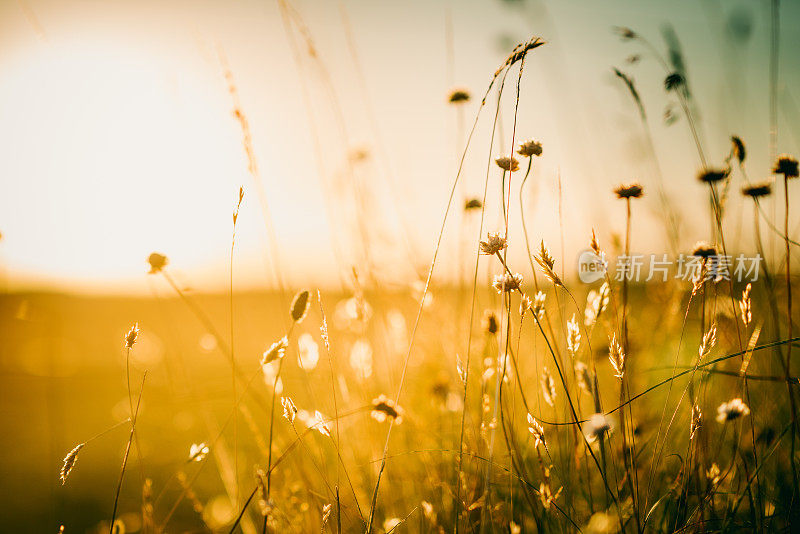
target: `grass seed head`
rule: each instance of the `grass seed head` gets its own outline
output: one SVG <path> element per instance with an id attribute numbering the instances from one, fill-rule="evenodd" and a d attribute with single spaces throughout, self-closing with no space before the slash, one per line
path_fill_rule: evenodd
<path id="1" fill-rule="evenodd" d="M 293 321 L 297 323 L 302 322 L 306 315 L 310 306 L 310 296 L 309 291 L 303 290 L 295 296 L 291 305 L 290 313 Z"/>
<path id="2" fill-rule="evenodd" d="M 281 338 L 281 339 L 274 343 L 263 353 L 261 363 L 265 365 L 273 361 L 283 358 L 288 345 L 288 340 L 286 336 Z"/>
<path id="3" fill-rule="evenodd" d="M 61 484 L 64 485 L 69 475 L 73 469 L 75 465 L 78 455 L 80 451 L 85 445 L 85 443 L 80 443 L 68 453 L 65 457 L 63 461 L 63 465 L 60 472 L 60 476 Z"/>
<path id="4" fill-rule="evenodd" d="M 125 348 L 132 348 L 135 343 L 140 332 L 139 328 L 138 323 L 134 323 L 134 324 L 126 335 L 125 338 Z"/>

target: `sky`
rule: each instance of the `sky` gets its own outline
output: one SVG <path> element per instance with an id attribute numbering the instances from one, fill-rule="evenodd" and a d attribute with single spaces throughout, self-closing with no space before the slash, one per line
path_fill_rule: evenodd
<path id="1" fill-rule="evenodd" d="M 241 185 L 245 193 L 237 225 L 233 265 L 236 289 L 348 283 L 353 266 L 386 284 L 404 286 L 425 272 L 432 254 L 467 133 L 489 81 L 515 44 L 538 35 L 548 43 L 528 54 L 521 80 L 518 114 L 513 122 L 517 72 L 513 69 L 504 88 L 494 145 L 490 144 L 497 93 L 490 95 L 471 141 L 442 246 L 440 276 L 451 280 L 474 247 L 479 222 L 459 209 L 465 197 L 482 196 L 488 160 L 527 137 L 541 139 L 544 149 L 526 187 L 526 223 L 533 242 L 546 238 L 563 264 L 572 265 L 594 227 L 605 244 L 624 229 L 624 209 L 610 192 L 619 183 L 639 180 L 649 194 L 636 206 L 633 248 L 642 252 L 666 252 L 655 187 L 658 174 L 685 221 L 680 245 L 687 248 L 709 234 L 705 192 L 694 177 L 701 164 L 684 119 L 667 126 L 663 117 L 673 98 L 663 90 L 664 71 L 639 43 L 622 41 L 612 27 L 630 26 L 664 52 L 663 27 L 671 25 L 681 43 L 703 146 L 711 164 L 720 164 L 730 149 L 730 134 L 740 135 L 748 145 L 747 169 L 751 180 L 769 177 L 769 2 L 763 1 L 425 1 L 160 1 L 4 0 L 0 5 L 0 280 L 7 290 L 49 289 L 96 293 L 142 293 L 151 287 L 145 258 L 155 250 L 169 256 L 170 268 L 184 285 L 211 291 L 228 288 L 231 264 L 232 217 Z M 800 10 L 799 2 L 781 3 L 778 152 L 800 152 L 800 66 L 792 51 L 800 48 Z M 752 250 L 748 207 L 732 194 L 730 249 Z M 610 69 L 615 65 L 632 75 L 644 102 L 657 158 L 655 164 L 631 97 Z M 233 113 L 236 101 L 247 122 L 257 174 L 249 171 L 241 123 Z M 446 103 L 453 86 L 470 90 L 473 100 L 460 108 Z M 500 229 L 499 200 L 487 204 L 486 230 Z M 518 204 L 512 203 L 510 242 L 521 237 Z M 490 168 L 490 198 L 498 197 L 500 174 Z M 517 245 L 511 258 L 525 259 Z M 232 95 L 225 73 L 236 86 Z"/>

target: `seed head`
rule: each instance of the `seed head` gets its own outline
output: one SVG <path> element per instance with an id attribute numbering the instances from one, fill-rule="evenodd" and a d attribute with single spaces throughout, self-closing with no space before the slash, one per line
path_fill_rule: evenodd
<path id="1" fill-rule="evenodd" d="M 477 210 L 482 208 L 483 204 L 481 200 L 477 198 L 473 198 L 466 201 L 464 207 L 465 211 Z"/>
<path id="2" fill-rule="evenodd" d="M 694 246 L 692 253 L 693 256 L 697 256 L 704 259 L 708 259 L 718 255 L 715 247 L 704 241 L 698 241 Z"/>
<path id="3" fill-rule="evenodd" d="M 522 143 L 521 143 L 517 151 L 518 154 L 524 157 L 541 156 L 543 152 L 542 144 L 538 140 L 531 139 Z"/>
<path id="4" fill-rule="evenodd" d="M 75 465 L 78 455 L 80 451 L 85 445 L 85 443 L 80 443 L 68 453 L 65 457 L 63 461 L 63 465 L 60 472 L 60 476 L 61 484 L 64 485 L 68 477 Z"/>
<path id="5" fill-rule="evenodd" d="M 750 185 L 742 188 L 742 194 L 751 198 L 756 199 L 761 197 L 770 195 L 772 191 L 772 184 L 768 181 Z"/>
<path id="6" fill-rule="evenodd" d="M 707 167 L 699 172 L 697 176 L 698 180 L 705 183 L 712 184 L 718 182 L 727 178 L 731 171 L 730 167 L 722 168 Z"/>
<path id="7" fill-rule="evenodd" d="M 492 286 L 498 293 L 509 292 L 520 289 L 523 278 L 521 274 L 517 273 L 512 274 L 504 273 L 505 274 L 495 276 L 493 282 Z"/>
<path id="8" fill-rule="evenodd" d="M 544 275 L 554 284 L 558 286 L 562 286 L 564 285 L 556 273 L 553 268 L 554 264 L 554 260 L 549 251 L 544 241 L 541 241 L 539 253 L 533 256 L 535 260 L 542 270 Z"/>
<path id="9" fill-rule="evenodd" d="M 603 413 L 595 413 L 590 416 L 587 422 L 584 423 L 583 431 L 588 441 L 593 442 L 605 436 L 613 431 L 613 425 L 611 420 Z"/>
<path id="10" fill-rule="evenodd" d="M 624 184 L 617 186 L 614 190 L 615 195 L 616 193 L 618 199 L 640 198 L 643 193 L 643 188 L 640 184 L 636 183 L 629 184 Z"/>
<path id="11" fill-rule="evenodd" d="M 168 263 L 167 257 L 157 252 L 152 252 L 148 258 L 148 262 L 150 266 L 150 270 L 147 274 L 155 274 L 162 271 Z"/>
<path id="12" fill-rule="evenodd" d="M 748 283 L 742 294 L 742 298 L 739 302 L 739 306 L 740 310 L 741 318 L 745 326 L 748 327 L 752 320 L 751 300 L 750 295 L 752 287 L 751 283 Z"/>
<path id="13" fill-rule="evenodd" d="M 773 169 L 773 173 L 778 174 L 782 174 L 787 178 L 796 178 L 800 174 L 798 171 L 798 160 L 795 158 L 787 154 L 781 154 L 777 159 Z"/>
<path id="14" fill-rule="evenodd" d="M 615 333 L 609 343 L 609 360 L 615 372 L 615 377 L 622 380 L 625 370 L 625 355 L 624 351 L 618 342 L 617 343 Z"/>
<path id="15" fill-rule="evenodd" d="M 140 332 L 138 325 L 138 323 L 134 323 L 134 324 L 126 335 L 125 338 L 125 347 L 130 349 L 134 345 Z"/>
<path id="16" fill-rule="evenodd" d="M 723 403 L 718 407 L 716 420 L 721 423 L 731 421 L 750 414 L 750 410 L 747 405 L 743 402 L 741 398 L 735 398 L 726 403 Z"/>
<path id="17" fill-rule="evenodd" d="M 578 350 L 579 350 L 581 337 L 579 327 L 574 314 L 567 324 L 567 349 L 574 357 Z"/>
<path id="18" fill-rule="evenodd" d="M 733 146 L 732 151 L 733 156 L 736 157 L 740 165 L 743 164 L 746 157 L 746 149 L 744 144 L 740 137 L 736 136 L 732 136 L 731 141 Z"/>
<path id="19" fill-rule="evenodd" d="M 287 396 L 288 397 L 281 397 L 281 404 L 283 408 L 283 417 L 293 424 L 297 415 L 298 410 L 297 409 L 291 398 Z"/>
<path id="20" fill-rule="evenodd" d="M 495 159 L 496 165 L 505 171 L 514 172 L 519 171 L 519 163 L 517 159 L 513 157 L 500 156 Z"/>
<path id="21" fill-rule="evenodd" d="M 302 322 L 306 315 L 310 306 L 309 291 L 305 290 L 298 293 L 293 300 L 290 313 L 294 322 L 298 323 Z"/>
<path id="22" fill-rule="evenodd" d="M 681 87 L 685 84 L 685 78 L 679 73 L 675 72 L 670 74 L 665 78 L 664 85 L 666 91 L 672 91 L 676 90 Z"/>
<path id="23" fill-rule="evenodd" d="M 489 310 L 484 313 L 483 324 L 484 328 L 487 333 L 491 334 L 495 334 L 498 332 L 499 326 L 497 317 L 495 313 Z"/>
<path id="24" fill-rule="evenodd" d="M 288 345 L 288 340 L 286 335 L 279 340 L 271 345 L 263 354 L 262 357 L 261 364 L 264 365 L 276 360 L 283 358 Z"/>
<path id="25" fill-rule="evenodd" d="M 487 240 L 479 243 L 482 254 L 493 255 L 503 250 L 507 247 L 507 242 L 506 237 L 498 232 L 487 234 Z"/>
<path id="26" fill-rule="evenodd" d="M 528 428 L 529 432 L 533 435 L 535 442 L 533 447 L 537 447 L 541 443 L 545 443 L 544 429 L 540 423 L 529 413 L 527 414 Z"/>
<path id="27" fill-rule="evenodd" d="M 383 422 L 390 418 L 394 419 L 396 424 L 400 424 L 402 421 L 402 414 L 403 410 L 392 400 L 382 394 L 378 397 L 372 400 L 372 404 L 371 417 L 379 422 Z"/>
<path id="28" fill-rule="evenodd" d="M 464 104 L 470 101 L 471 97 L 470 93 L 466 89 L 458 88 L 451 91 L 448 97 L 448 102 L 452 104 L 459 105 Z"/>

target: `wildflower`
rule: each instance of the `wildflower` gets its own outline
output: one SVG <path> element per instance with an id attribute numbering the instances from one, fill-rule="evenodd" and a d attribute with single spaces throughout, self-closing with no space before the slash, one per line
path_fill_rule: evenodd
<path id="1" fill-rule="evenodd" d="M 541 380 L 543 391 L 543 395 L 545 400 L 550 406 L 554 406 L 555 399 L 556 397 L 555 382 L 546 365 L 543 369 Z"/>
<path id="2" fill-rule="evenodd" d="M 800 174 L 798 171 L 798 160 L 795 158 L 787 154 L 781 154 L 776 161 L 773 169 L 773 173 L 778 174 L 783 174 L 785 178 L 796 178 Z"/>
<path id="3" fill-rule="evenodd" d="M 544 430 L 541 424 L 529 413 L 527 414 L 528 428 L 529 432 L 533 435 L 535 442 L 533 447 L 537 447 L 541 443 L 545 443 Z"/>
<path id="4" fill-rule="evenodd" d="M 297 323 L 302 322 L 306 315 L 310 306 L 310 295 L 308 291 L 305 290 L 300 292 L 295 296 L 291 305 L 291 309 L 290 313 L 293 321 Z"/>
<path id="5" fill-rule="evenodd" d="M 492 286 L 498 293 L 509 292 L 520 289 L 523 278 L 521 274 L 517 273 L 512 274 L 504 273 L 505 274 L 495 276 L 493 282 Z"/>
<path id="6" fill-rule="evenodd" d="M 281 404 L 283 408 L 283 417 L 293 424 L 297 415 L 298 411 L 295 405 L 290 397 L 281 397 Z"/>
<path id="7" fill-rule="evenodd" d="M 625 354 L 622 348 L 616 339 L 616 335 L 614 333 L 609 345 L 609 360 L 615 371 L 615 377 L 622 380 L 625 370 Z"/>
<path id="8" fill-rule="evenodd" d="M 569 352 L 574 356 L 577 352 L 580 346 L 580 342 L 581 336 L 580 337 L 579 327 L 574 314 L 573 315 L 569 322 L 568 320 L 567 327 L 567 347 Z"/>
<path id="9" fill-rule="evenodd" d="M 480 209 L 484 206 L 481 200 L 476 198 L 473 198 L 466 201 L 464 207 L 464 211 L 468 211 Z"/>
<path id="10" fill-rule="evenodd" d="M 620 199 L 640 198 L 643 193 L 643 188 L 640 184 L 636 183 L 632 183 L 630 184 L 622 184 L 616 187 L 613 191 L 617 196 Z"/>
<path id="11" fill-rule="evenodd" d="M 541 156 L 543 152 L 543 150 L 541 142 L 531 139 L 520 144 L 520 145 L 517 151 L 518 154 L 524 157 Z"/>
<path id="12" fill-rule="evenodd" d="M 715 247 L 704 241 L 698 241 L 695 245 L 693 249 L 692 256 L 696 256 L 705 259 L 707 259 L 717 255 L 717 252 Z"/>
<path id="13" fill-rule="evenodd" d="M 731 170 L 730 167 L 722 168 L 717 168 L 707 167 L 699 172 L 697 177 L 699 181 L 707 183 L 712 184 L 725 179 L 729 175 Z"/>
<path id="14" fill-rule="evenodd" d="M 150 270 L 147 274 L 155 274 L 163 270 L 163 269 L 168 263 L 167 257 L 157 252 L 152 252 L 148 258 L 148 262 L 150 266 Z"/>
<path id="15" fill-rule="evenodd" d="M 458 105 L 466 103 L 470 101 L 471 97 L 470 93 L 465 89 L 459 88 L 451 91 L 448 97 L 448 102 L 452 104 Z"/>
<path id="16" fill-rule="evenodd" d="M 772 191 L 772 187 L 771 182 L 767 181 L 759 183 L 753 184 L 749 186 L 743 187 L 741 191 L 743 195 L 756 199 L 761 197 L 770 195 Z"/>
<path id="17" fill-rule="evenodd" d="M 505 171 L 515 172 L 519 170 L 519 163 L 517 159 L 513 157 L 500 156 L 495 159 L 496 164 Z"/>
<path id="18" fill-rule="evenodd" d="M 605 437 L 605 436 L 613 431 L 613 426 L 611 421 L 604 413 L 595 413 L 590 416 L 588 420 L 584 424 L 583 431 L 588 441 L 593 442 Z"/>
<path id="19" fill-rule="evenodd" d="M 702 425 L 702 411 L 698 405 L 693 405 L 691 414 L 690 425 L 690 440 L 693 440 L 697 432 Z"/>
<path id="20" fill-rule="evenodd" d="M 751 303 L 750 294 L 752 287 L 751 283 L 748 283 L 743 291 L 742 298 L 739 302 L 740 314 L 745 327 L 749 326 L 752 319 Z"/>
<path id="21" fill-rule="evenodd" d="M 281 339 L 274 343 L 263 353 L 261 363 L 264 365 L 276 360 L 283 358 L 288 345 L 288 340 L 286 336 L 281 338 Z"/>
<path id="22" fill-rule="evenodd" d="M 396 424 L 402 424 L 402 414 L 403 410 L 392 400 L 382 394 L 378 397 L 372 400 L 372 404 L 371 417 L 379 422 L 383 422 L 389 418 L 393 418 Z"/>
<path id="23" fill-rule="evenodd" d="M 140 332 L 138 325 L 138 323 L 134 323 L 134 324 L 126 335 L 125 338 L 125 348 L 132 348 L 135 343 Z"/>
<path id="24" fill-rule="evenodd" d="M 747 405 L 743 402 L 741 398 L 735 398 L 726 403 L 722 403 L 718 408 L 717 421 L 721 423 L 734 420 L 740 417 L 749 415 L 750 411 Z"/>
<path id="25" fill-rule="evenodd" d="M 488 310 L 484 313 L 483 324 L 484 328 L 488 334 L 497 334 L 499 327 L 497 317 L 494 312 Z"/>
<path id="26" fill-rule="evenodd" d="M 80 451 L 85 445 L 85 443 L 80 443 L 68 453 L 65 457 L 63 461 L 63 465 L 60 472 L 60 476 L 61 484 L 64 485 L 69 475 L 73 469 L 75 465 L 78 455 Z"/>
<path id="27" fill-rule="evenodd" d="M 481 253 L 489 255 L 493 255 L 503 250 L 507 247 L 507 242 L 506 237 L 497 232 L 498 233 L 487 233 L 487 241 L 480 241 L 479 246 L 480 244 Z"/>
<path id="28" fill-rule="evenodd" d="M 197 444 L 192 444 L 190 447 L 189 457 L 189 461 L 200 462 L 205 459 L 210 450 L 208 446 L 204 443 Z"/>

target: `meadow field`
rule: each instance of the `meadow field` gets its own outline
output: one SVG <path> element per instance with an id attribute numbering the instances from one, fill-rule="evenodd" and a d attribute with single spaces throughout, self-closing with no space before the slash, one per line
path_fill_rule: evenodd
<path id="1" fill-rule="evenodd" d="M 246 181 L 218 200 L 225 215 L 225 250 L 217 259 L 224 273 L 212 284 L 197 283 L 184 255 L 150 249 L 135 267 L 146 292 L 74 290 L 70 287 L 11 287 L 0 296 L 1 532 L 145 534 L 205 532 L 284 533 L 773 532 L 800 532 L 800 330 L 798 326 L 800 254 L 797 124 L 787 125 L 777 94 L 792 95 L 778 80 L 778 1 L 765 9 L 773 42 L 762 59 L 772 65 L 764 80 L 763 131 L 721 131 L 703 126 L 703 103 L 691 88 L 702 75 L 669 25 L 657 36 L 617 26 L 607 33 L 630 53 L 605 72 L 625 106 L 638 170 L 609 176 L 600 172 L 579 178 L 548 161 L 547 133 L 519 111 L 541 104 L 530 85 L 552 40 L 534 35 L 505 47 L 497 64 L 482 67 L 484 86 L 451 88 L 437 97 L 454 123 L 443 175 L 427 188 L 400 183 L 391 200 L 436 193 L 434 212 L 393 213 L 378 201 L 375 184 L 386 177 L 362 162 L 381 160 L 380 148 L 351 149 L 339 168 L 317 153 L 318 172 L 329 179 L 323 192 L 338 271 L 304 277 L 327 264 L 316 247 L 290 248 L 295 226 L 327 233 L 309 204 L 280 205 L 268 192 L 275 175 L 259 166 L 256 127 L 221 45 L 216 56 Z M 313 65 L 332 95 L 321 53 L 300 9 L 282 0 L 277 3 L 295 41 L 298 65 Z M 266 288 L 240 282 L 241 222 L 263 229 Z M 152 214 L 165 227 L 180 225 L 194 248 L 204 248 L 203 238 L 169 212 Z M 100 247 L 84 260 L 88 267 L 114 253 Z M 727 31 L 745 33 L 741 17 L 728 19 Z M 191 208 L 193 191 L 169 200 Z M 576 214 L 595 210 L 591 223 L 575 223 Z M 339 135 L 321 129 L 314 134 L 322 143 Z M 110 202 L 125 206 L 125 183 Z M 655 140 L 677 137 L 676 146 Z"/>

